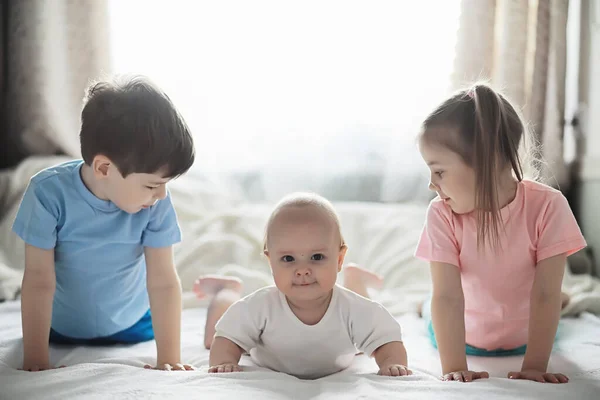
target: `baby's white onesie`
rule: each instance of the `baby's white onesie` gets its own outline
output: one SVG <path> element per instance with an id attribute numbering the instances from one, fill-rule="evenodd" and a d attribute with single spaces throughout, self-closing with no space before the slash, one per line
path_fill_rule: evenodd
<path id="1" fill-rule="evenodd" d="M 316 325 L 306 325 L 296 317 L 290 308 L 285 296 L 274 286 L 265 287 L 249 295 L 232 305 L 217 323 L 215 336 L 229 339 L 251 355 L 254 362 L 261 366 L 306 379 L 316 379 L 342 370 L 350 366 L 358 349 L 369 356 L 379 347 L 392 341 L 402 341 L 400 325 L 382 305 L 337 285 L 333 289 L 331 302 L 323 318 Z"/>

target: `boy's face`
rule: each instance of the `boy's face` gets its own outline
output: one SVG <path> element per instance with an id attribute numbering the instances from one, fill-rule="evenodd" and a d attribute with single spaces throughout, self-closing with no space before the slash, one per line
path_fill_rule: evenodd
<path id="1" fill-rule="evenodd" d="M 337 226 L 326 213 L 316 207 L 305 207 L 288 207 L 281 210 L 272 223 L 269 230 L 266 254 L 269 260 L 276 287 L 292 301 L 306 301 L 317 300 L 329 295 L 336 282 L 338 273 L 341 269 L 346 251 L 345 247 L 341 248 L 341 239 Z"/>
<path id="2" fill-rule="evenodd" d="M 167 196 L 166 183 L 171 179 L 162 177 L 159 172 L 154 174 L 140 173 L 132 173 L 124 178 L 114 163 L 109 162 L 94 171 L 101 177 L 104 196 L 122 210 L 128 213 L 133 214 L 138 212 L 153 205 L 158 201 L 163 199 Z"/>

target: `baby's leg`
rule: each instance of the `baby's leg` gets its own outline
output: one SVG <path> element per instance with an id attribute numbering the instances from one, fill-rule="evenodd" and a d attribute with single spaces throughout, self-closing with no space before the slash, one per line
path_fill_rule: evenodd
<path id="1" fill-rule="evenodd" d="M 197 279 L 194 285 L 194 291 L 199 298 L 212 297 L 207 310 L 207 318 L 205 328 L 204 342 L 206 349 L 210 349 L 215 333 L 215 325 L 228 308 L 235 302 L 240 299 L 242 291 L 242 282 L 239 278 L 213 275 L 207 275 Z"/>
<path id="2" fill-rule="evenodd" d="M 344 268 L 344 287 L 364 297 L 369 298 L 368 292 L 368 288 L 374 288 L 378 289 L 382 287 L 383 283 L 382 277 L 372 272 L 362 268 L 355 264 L 351 263 Z"/>

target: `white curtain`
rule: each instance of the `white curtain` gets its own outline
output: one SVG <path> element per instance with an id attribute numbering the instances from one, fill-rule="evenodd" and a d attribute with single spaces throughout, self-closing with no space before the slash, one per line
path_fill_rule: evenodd
<path id="1" fill-rule="evenodd" d="M 90 81 L 109 71 L 110 61 L 107 0 L 8 0 L 5 5 L 6 15 L 5 43 L 6 47 L 2 55 L 6 72 L 6 90 L 2 94 L 6 103 L 6 126 L 0 127 L 0 135 L 5 149 L 0 150 L 9 159 L 8 163 L 13 164 L 28 155 L 48 155 L 63 153 L 75 157 L 80 157 L 79 142 L 80 114 L 84 92 Z"/>
<path id="2" fill-rule="evenodd" d="M 459 0 L 387 1 L 355 1 L 311 0 L 299 2 L 283 1 L 185 1 L 112 0 L 110 4 L 113 69 L 117 72 L 146 74 L 163 87 L 179 107 L 194 132 L 199 156 L 197 170 L 224 173 L 237 179 L 249 198 L 271 200 L 293 190 L 315 190 L 333 199 L 392 201 L 427 196 L 426 173 L 420 166 L 414 138 L 420 119 L 449 90 L 460 4 Z"/>
<path id="3" fill-rule="evenodd" d="M 522 109 L 540 144 L 540 155 L 544 162 L 540 165 L 543 181 L 567 191 L 570 183 L 570 172 L 564 158 L 564 130 L 566 79 L 568 0 L 463 0 L 453 81 L 456 88 L 475 79 L 489 79 L 500 88 Z"/>

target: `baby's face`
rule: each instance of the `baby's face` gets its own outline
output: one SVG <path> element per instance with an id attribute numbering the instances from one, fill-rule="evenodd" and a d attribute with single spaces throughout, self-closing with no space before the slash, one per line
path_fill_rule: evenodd
<path id="1" fill-rule="evenodd" d="M 270 227 L 267 240 L 268 256 L 276 286 L 289 299 L 293 301 L 304 301 L 317 300 L 328 295 L 336 283 L 337 275 L 342 266 L 346 249 L 341 247 L 341 239 L 336 225 L 324 211 L 316 207 L 308 206 L 304 207 L 288 207 L 281 210 L 272 223 Z"/>

